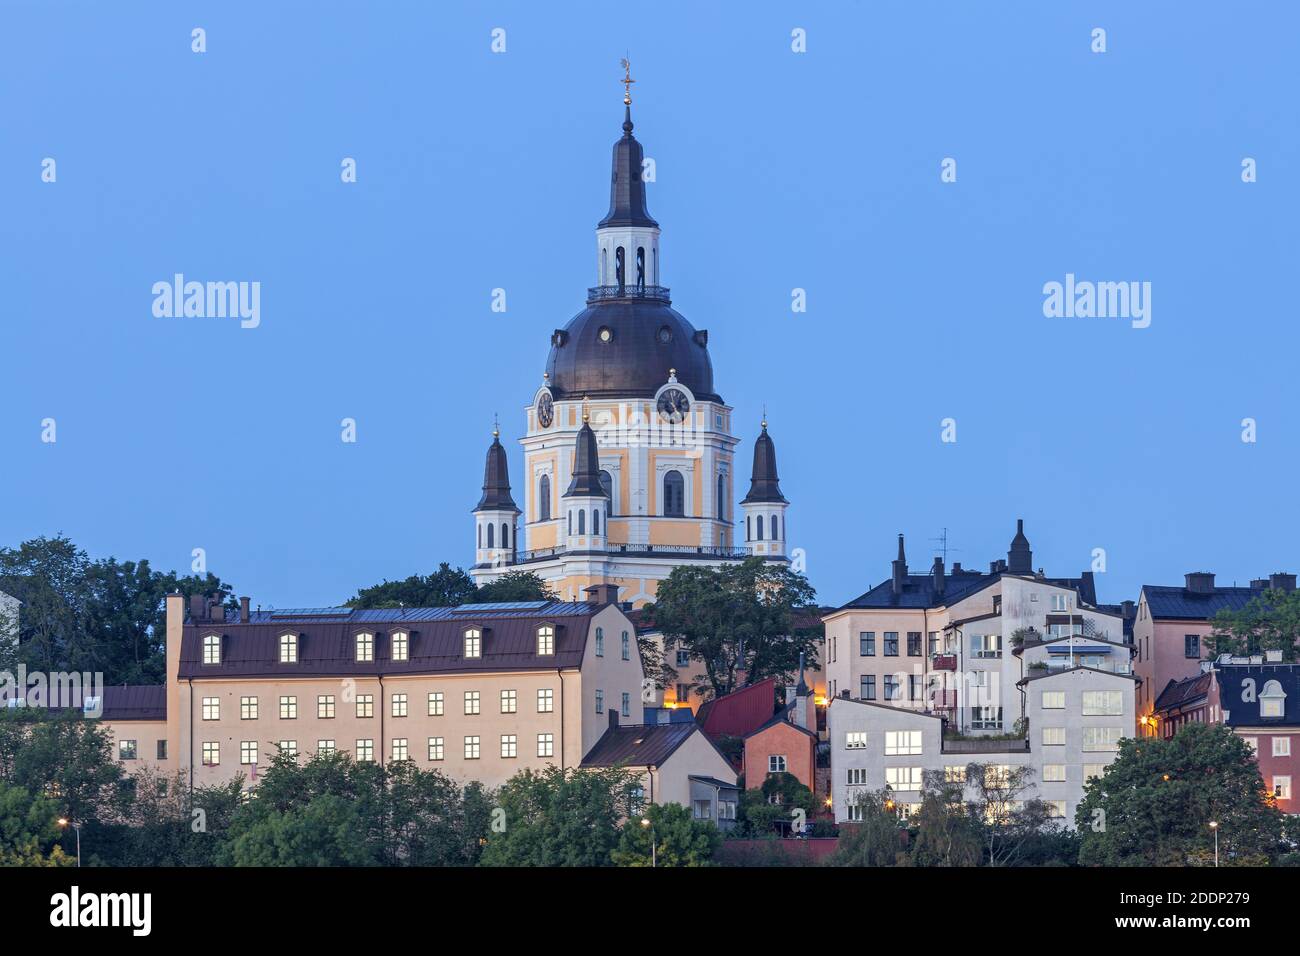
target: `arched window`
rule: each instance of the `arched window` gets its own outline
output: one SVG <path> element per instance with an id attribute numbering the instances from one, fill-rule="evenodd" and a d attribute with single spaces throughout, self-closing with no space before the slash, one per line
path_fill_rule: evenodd
<path id="1" fill-rule="evenodd" d="M 684 516 L 684 479 L 680 472 L 673 470 L 665 474 L 663 485 L 663 515 L 668 516 Z"/>
<path id="2" fill-rule="evenodd" d="M 573 513 L 571 509 L 568 513 L 568 534 L 572 535 L 573 531 Z"/>
<path id="3" fill-rule="evenodd" d="M 608 269 L 608 250 L 602 247 L 601 254 L 601 285 L 607 285 L 609 276 Z"/>
<path id="4" fill-rule="evenodd" d="M 725 475 L 719 474 L 717 481 L 717 517 L 721 520 L 726 520 L 727 516 L 726 484 Z"/>
<path id="5" fill-rule="evenodd" d="M 494 525 L 490 523 L 487 526 L 487 548 L 494 548 Z"/>
<path id="6" fill-rule="evenodd" d="M 593 535 L 600 535 L 600 512 L 598 508 L 592 510 L 592 531 Z"/>
<path id="7" fill-rule="evenodd" d="M 613 505 L 613 484 L 612 477 L 609 472 L 605 470 L 600 470 L 599 475 L 600 484 L 610 502 L 611 510 Z"/>
<path id="8" fill-rule="evenodd" d="M 478 540 L 477 545 L 480 549 L 482 547 L 483 531 L 481 523 L 477 528 L 478 536 Z"/>
<path id="9" fill-rule="evenodd" d="M 778 515 L 772 515 L 770 524 L 771 538 L 776 541 L 779 537 L 779 532 Z"/>
<path id="10" fill-rule="evenodd" d="M 752 540 L 752 529 L 751 516 L 747 515 L 746 518 L 746 541 Z"/>
<path id="11" fill-rule="evenodd" d="M 757 540 L 764 540 L 764 518 L 762 515 L 758 515 L 756 520 L 757 536 Z"/>
<path id="12" fill-rule="evenodd" d="M 551 519 L 551 483 L 549 475 L 542 475 L 538 484 L 538 516 L 537 520 L 542 521 Z"/>
<path id="13" fill-rule="evenodd" d="M 552 655 L 554 652 L 554 627 L 550 625 L 541 625 L 537 631 L 537 646 L 539 655 Z"/>
<path id="14" fill-rule="evenodd" d="M 586 514 L 585 509 L 578 509 L 578 534 L 581 535 L 586 533 L 585 523 L 585 518 Z"/>
<path id="15" fill-rule="evenodd" d="M 501 526 L 501 548 L 509 548 L 509 542 L 508 525 L 503 522 Z"/>
<path id="16" fill-rule="evenodd" d="M 203 642 L 203 664 L 217 664 L 221 663 L 221 639 L 220 635 L 205 635 Z"/>

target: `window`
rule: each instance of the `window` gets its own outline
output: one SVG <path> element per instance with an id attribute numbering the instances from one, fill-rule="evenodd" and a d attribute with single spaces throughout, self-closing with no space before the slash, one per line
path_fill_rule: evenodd
<path id="1" fill-rule="evenodd" d="M 1260 713 L 1261 718 L 1279 718 L 1284 716 L 1285 699 L 1286 695 L 1277 680 L 1270 680 L 1265 683 L 1264 688 L 1259 697 Z"/>
<path id="2" fill-rule="evenodd" d="M 922 632 L 908 632 L 907 637 L 907 656 L 921 656 L 922 652 Z"/>
<path id="3" fill-rule="evenodd" d="M 860 695 L 862 700 L 872 701 L 876 700 L 876 675 L 862 675 L 860 679 Z"/>
<path id="4" fill-rule="evenodd" d="M 255 696 L 242 696 L 240 702 L 240 714 L 241 720 L 254 720 L 258 718 L 258 698 Z"/>
<path id="5" fill-rule="evenodd" d="M 712 802 L 707 799 L 698 799 L 693 801 L 693 819 L 707 820 L 712 819 Z"/>
<path id="6" fill-rule="evenodd" d="M 355 716 L 358 718 L 373 718 L 374 695 L 358 695 L 356 701 Z"/>
<path id="7" fill-rule="evenodd" d="M 1082 715 L 1087 716 L 1118 716 L 1123 714 L 1123 697 L 1121 691 L 1083 691 L 1082 696 Z"/>
<path id="8" fill-rule="evenodd" d="M 399 694 L 392 694 L 390 700 L 391 716 L 395 718 L 405 718 L 408 714 L 408 695 L 404 693 Z"/>
<path id="9" fill-rule="evenodd" d="M 690 656 L 689 651 L 680 649 L 676 651 L 676 667 L 680 668 L 689 666 L 690 660 Z"/>
<path id="10" fill-rule="evenodd" d="M 1043 746 L 1064 746 L 1065 742 L 1065 729 L 1062 727 L 1043 727 L 1042 742 Z"/>
<path id="11" fill-rule="evenodd" d="M 1118 727 L 1083 727 L 1083 751 L 1087 752 L 1108 751 L 1117 751 L 1122 729 Z"/>
<path id="12" fill-rule="evenodd" d="M 296 740 L 281 740 L 276 744 L 280 754 L 296 761 L 298 754 L 298 749 Z"/>
<path id="13" fill-rule="evenodd" d="M 595 711 L 598 715 L 604 713 L 604 694 L 602 689 L 595 689 Z"/>
<path id="14" fill-rule="evenodd" d="M 374 660 L 374 638 L 373 634 L 364 633 L 355 635 L 355 660 L 358 662 L 370 662 Z"/>
<path id="15" fill-rule="evenodd" d="M 848 768 L 846 783 L 849 785 L 866 785 L 868 781 L 868 772 L 866 768 Z"/>
<path id="16" fill-rule="evenodd" d="M 478 735 L 464 737 L 464 759 L 480 759 L 480 739 Z"/>
<path id="17" fill-rule="evenodd" d="M 442 716 L 444 712 L 444 696 L 442 692 L 432 692 L 428 694 L 428 716 Z"/>
<path id="18" fill-rule="evenodd" d="M 626 630 L 621 633 L 621 659 L 625 661 L 630 660 L 630 639 L 629 634 Z"/>
<path id="19" fill-rule="evenodd" d="M 1066 782 L 1066 767 L 1062 764 L 1044 764 L 1042 772 L 1042 778 L 1043 782 Z"/>
<path id="20" fill-rule="evenodd" d="M 1104 772 L 1107 764 L 1085 763 L 1083 766 L 1083 775 L 1085 783 L 1090 779 L 1097 778 L 1104 776 Z"/>
<path id="21" fill-rule="evenodd" d="M 603 628 L 597 626 L 595 637 L 595 656 L 600 657 L 604 657 L 604 641 Z"/>
<path id="22" fill-rule="evenodd" d="M 720 473 L 717 479 L 716 499 L 717 497 L 717 515 L 720 520 L 727 520 L 727 501 L 725 475 Z M 720 416 L 717 424 L 721 426 Z"/>
<path id="23" fill-rule="evenodd" d="M 785 772 L 787 767 L 787 760 L 785 755 L 769 755 L 769 764 L 768 773 Z"/>
<path id="24" fill-rule="evenodd" d="M 886 767 L 885 772 L 886 784 L 894 790 L 902 792 L 912 792 L 921 790 L 923 767 Z"/>
<path id="25" fill-rule="evenodd" d="M 1067 611 L 1070 609 L 1069 596 L 1065 594 L 1052 594 L 1051 599 L 1052 611 Z"/>
<path id="26" fill-rule="evenodd" d="M 541 625 L 537 631 L 537 653 L 540 655 L 550 655 L 554 654 L 554 628 L 550 625 Z"/>
<path id="27" fill-rule="evenodd" d="M 764 516 L 760 514 L 761 515 L 756 516 L 757 540 L 764 541 Z"/>
<path id="28" fill-rule="evenodd" d="M 218 635 L 205 635 L 203 643 L 203 665 L 214 665 L 221 663 L 221 637 Z"/>
<path id="29" fill-rule="evenodd" d="M 355 760 L 358 762 L 373 762 L 374 758 L 374 743 L 373 739 L 368 738 L 356 740 L 355 753 Z"/>
<path id="30" fill-rule="evenodd" d="M 280 719 L 297 719 L 297 700 L 296 696 L 281 696 L 279 699 L 279 707 Z"/>
<path id="31" fill-rule="evenodd" d="M 500 736 L 500 756 L 503 758 L 513 758 L 517 757 L 517 735 L 511 734 Z"/>
<path id="32" fill-rule="evenodd" d="M 539 733 L 537 736 L 537 757 L 554 757 L 554 735 L 551 733 Z"/>
<path id="33" fill-rule="evenodd" d="M 577 513 L 578 519 L 578 534 L 581 535 L 586 533 L 586 525 L 585 523 L 586 513 L 585 509 L 579 509 Z"/>
<path id="34" fill-rule="evenodd" d="M 137 740 L 121 740 L 119 743 L 119 759 L 124 760 L 133 760 L 137 759 Z"/>
<path id="35" fill-rule="evenodd" d="M 901 700 L 901 692 L 898 680 L 896 675 L 884 675 L 883 681 L 884 699 L 887 701 Z"/>
<path id="36" fill-rule="evenodd" d="M 1002 639 L 1001 634 L 990 634 L 986 635 L 971 635 L 971 649 L 972 657 L 979 659 L 993 659 L 1002 657 Z"/>
<path id="37" fill-rule="evenodd" d="M 1247 746 L 1252 754 L 1258 754 L 1258 737 L 1242 737 L 1243 741 Z"/>
<path id="38" fill-rule="evenodd" d="M 1271 740 L 1272 755 L 1276 757 L 1279 756 L 1290 756 L 1291 752 L 1291 738 L 1288 736 L 1273 736 Z"/>
<path id="39" fill-rule="evenodd" d="M 546 521 L 551 519 L 551 483 L 549 475 L 542 475 L 539 480 L 538 485 L 538 521 Z"/>
<path id="40" fill-rule="evenodd" d="M 336 750 L 336 743 L 334 739 L 322 739 L 317 741 L 316 748 L 318 754 L 333 754 Z"/>
<path id="41" fill-rule="evenodd" d="M 500 690 L 500 712 L 504 714 L 517 712 L 517 691 L 513 690 Z"/>
<path id="42" fill-rule="evenodd" d="M 464 657 L 468 659 L 474 659 L 481 658 L 481 648 L 482 633 L 480 629 L 474 628 L 469 628 L 464 633 Z"/>
<path id="43" fill-rule="evenodd" d="M 920 755 L 922 751 L 922 733 L 918 731 L 886 731 L 885 736 L 885 755 Z"/>
<path id="44" fill-rule="evenodd" d="M 490 523 L 486 525 L 487 535 L 487 548 L 495 548 L 495 526 Z"/>
<path id="45" fill-rule="evenodd" d="M 1186 658 L 1193 659 L 1199 659 L 1201 655 L 1200 636 L 1196 634 L 1188 634 L 1184 636 L 1185 646 L 1184 652 Z"/>
<path id="46" fill-rule="evenodd" d="M 897 632 L 887 632 L 884 632 L 884 656 L 898 656 L 899 652 L 899 640 Z"/>
<path id="47" fill-rule="evenodd" d="M 466 691 L 464 694 L 464 715 L 478 715 L 480 712 L 480 692 L 476 691 Z"/>
<path id="48" fill-rule="evenodd" d="M 864 749 L 867 745 L 867 733 L 862 731 L 846 732 L 845 749 Z"/>
<path id="49" fill-rule="evenodd" d="M 257 759 L 258 745 L 256 741 L 241 741 L 240 746 L 240 761 L 241 765 L 252 765 L 257 763 Z"/>
<path id="50" fill-rule="evenodd" d="M 219 742 L 204 742 L 202 745 L 202 766 L 218 766 L 220 763 L 220 746 Z"/>
<path id="51" fill-rule="evenodd" d="M 294 634 L 285 634 L 280 637 L 280 648 L 279 657 L 280 663 L 296 663 L 298 660 L 298 636 Z"/>
<path id="52" fill-rule="evenodd" d="M 167 740 L 156 740 L 156 756 L 158 760 L 167 760 Z"/>
<path id="53" fill-rule="evenodd" d="M 630 717 L 630 692 L 623 692 L 621 695 L 621 706 L 620 713 L 622 717 Z"/>
<path id="54" fill-rule="evenodd" d="M 1288 775 L 1280 776 L 1276 775 L 1272 777 L 1272 787 L 1275 798 L 1279 800 L 1291 800 L 1291 777 Z"/>
<path id="55" fill-rule="evenodd" d="M 684 479 L 680 472 L 672 470 L 666 473 L 663 480 L 663 515 L 668 516 L 684 517 Z M 759 538 L 763 537 L 760 530 Z"/>
<path id="56" fill-rule="evenodd" d="M 602 469 L 599 473 L 599 481 L 607 499 L 609 500 L 612 507 L 613 497 L 613 484 L 612 477 L 609 472 Z"/>
<path id="57" fill-rule="evenodd" d="M 1065 705 L 1065 693 L 1062 691 L 1042 691 L 1042 709 L 1064 709 Z"/>
<path id="58" fill-rule="evenodd" d="M 551 713 L 554 709 L 554 693 L 553 689 L 547 688 L 537 690 L 537 713 Z"/>
<path id="59" fill-rule="evenodd" d="M 964 784 L 966 781 L 966 765 L 946 765 L 944 768 L 944 782 L 951 784 Z"/>
<path id="60" fill-rule="evenodd" d="M 876 652 L 876 641 L 875 632 L 869 631 L 859 633 L 860 656 L 875 656 Z"/>
<path id="61" fill-rule="evenodd" d="M 220 719 L 220 705 L 219 698 L 215 697 L 204 697 L 202 700 L 202 720 L 211 720 L 215 721 Z"/>
<path id="62" fill-rule="evenodd" d="M 437 737 L 429 737 L 427 742 L 428 758 L 431 761 L 442 761 L 444 758 L 444 738 L 439 736 Z"/>
<path id="63" fill-rule="evenodd" d="M 933 631 L 928 632 L 928 652 L 929 656 L 936 656 L 939 652 L 939 632 Z"/>
<path id="64" fill-rule="evenodd" d="M 391 660 L 396 661 L 405 661 L 409 660 L 409 635 L 405 632 L 396 632 L 391 635 L 390 646 Z"/>
<path id="65" fill-rule="evenodd" d="M 405 761 L 409 759 L 408 738 L 394 738 L 391 743 L 391 761 Z"/>
<path id="66" fill-rule="evenodd" d="M 1064 819 L 1067 811 L 1067 802 L 1063 800 L 1054 800 L 1050 801 L 1045 801 L 1049 818 L 1056 819 Z"/>
<path id="67" fill-rule="evenodd" d="M 317 701 L 318 719 L 333 719 L 335 716 L 335 697 L 332 695 L 318 695 Z"/>
<path id="68" fill-rule="evenodd" d="M 923 697 L 923 675 L 913 674 L 908 675 L 908 699 L 911 701 L 920 701 Z"/>

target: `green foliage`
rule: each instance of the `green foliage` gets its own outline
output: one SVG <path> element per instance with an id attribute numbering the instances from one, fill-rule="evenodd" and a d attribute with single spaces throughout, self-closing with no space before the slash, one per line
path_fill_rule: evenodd
<path id="1" fill-rule="evenodd" d="M 526 770 L 509 779 L 496 794 L 501 813 L 498 824 L 491 828 L 479 863 L 490 866 L 607 866 L 621 837 L 620 822 L 635 815 L 634 789 L 639 781 L 637 774 L 618 768 L 583 770 L 548 767 L 541 771 Z"/>
<path id="2" fill-rule="evenodd" d="M 963 789 L 961 785 L 945 782 L 940 772 L 923 792 L 920 806 L 912 822 L 915 829 L 915 839 L 910 843 L 909 865 L 924 867 L 959 867 L 979 865 L 983 859 L 983 841 L 979 826 L 963 806 Z"/>
<path id="3" fill-rule="evenodd" d="M 906 834 L 902 828 L 888 788 L 878 791 L 865 791 L 857 795 L 857 806 L 861 807 L 862 820 L 841 827 L 839 843 L 826 865 L 839 866 L 875 867 L 903 865 L 907 863 Z"/>
<path id="4" fill-rule="evenodd" d="M 612 862 L 619 866 L 645 866 L 670 867 L 697 867 L 713 865 L 712 858 L 721 843 L 721 833 L 711 821 L 695 820 L 688 809 L 678 804 L 650 805 L 640 816 L 635 816 L 624 823 L 617 846 L 611 855 Z M 653 855 L 651 849 L 652 838 L 654 846 Z"/>
<path id="5" fill-rule="evenodd" d="M 25 788 L 0 782 L 0 867 L 54 867 L 75 865 L 75 857 L 68 856 L 56 842 L 60 834 L 58 807 L 54 802 Z"/>
<path id="6" fill-rule="evenodd" d="M 789 833 L 796 818 L 794 810 L 802 810 L 805 824 L 810 824 L 815 807 L 815 799 L 811 790 L 790 773 L 782 772 L 768 775 L 761 787 L 742 791 L 738 809 L 735 836 L 762 837 L 777 833 Z"/>
<path id="7" fill-rule="evenodd" d="M 656 601 L 645 610 L 663 634 L 666 654 L 679 646 L 704 662 L 705 673 L 693 676 L 694 682 L 706 684 L 714 696 L 720 697 L 735 690 L 742 670 L 750 683 L 775 675 L 780 683 L 792 681 L 802 652 L 810 664 L 816 663 L 816 642 L 822 627 L 795 627 L 795 611 L 815 607 L 815 591 L 802 574 L 755 557 L 741 563 L 714 568 L 679 565 L 658 587 Z"/>
<path id="8" fill-rule="evenodd" d="M 111 739 L 97 722 L 84 719 L 78 711 L 62 712 L 25 708 L 0 710 L 0 781 L 32 792 L 55 795 L 62 815 L 79 822 L 95 819 L 110 810 L 122 776 L 120 766 L 113 757 Z"/>
<path id="9" fill-rule="evenodd" d="M 461 568 L 453 568 L 446 562 L 442 562 L 437 571 L 427 576 L 413 575 L 401 581 L 388 581 L 360 590 L 346 605 L 361 609 L 408 607 L 440 607 L 455 606 L 473 601 L 476 591 L 472 578 Z"/>
<path id="10" fill-rule="evenodd" d="M 1237 656 L 1259 655 L 1270 650 L 1280 650 L 1284 661 L 1292 662 L 1296 661 L 1296 648 L 1300 635 L 1300 591 L 1288 592 L 1271 590 L 1254 597 L 1240 610 L 1221 609 L 1213 620 L 1213 632 L 1206 639 L 1206 644 L 1213 655 L 1227 653 Z"/>
<path id="11" fill-rule="evenodd" d="M 472 599 L 475 603 L 522 601 L 556 600 L 557 596 L 547 583 L 534 572 L 514 570 L 505 573 L 495 581 L 480 586 Z"/>
<path id="12" fill-rule="evenodd" d="M 230 821 L 242 802 L 242 784 L 237 778 L 225 786 L 196 788 L 192 793 L 184 774 L 167 775 L 146 767 L 136 772 L 118 793 L 112 812 L 91 820 L 84 826 L 83 854 L 93 863 L 124 866 L 214 866 L 228 836 Z"/>
<path id="13" fill-rule="evenodd" d="M 1270 802 L 1249 745 L 1226 727 L 1193 723 L 1185 726 L 1172 738 L 1127 738 L 1121 741 L 1118 755 L 1102 776 L 1089 781 L 1075 820 L 1081 836 L 1079 859 L 1082 864 L 1168 866 L 1213 863 L 1214 834 L 1208 823 L 1219 822 L 1220 865 L 1259 864 L 1279 852 L 1283 817 Z"/>

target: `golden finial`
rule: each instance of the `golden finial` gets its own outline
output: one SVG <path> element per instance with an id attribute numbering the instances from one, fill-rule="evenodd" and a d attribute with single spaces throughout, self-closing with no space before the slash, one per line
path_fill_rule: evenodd
<path id="1" fill-rule="evenodd" d="M 630 86 L 636 82 L 630 75 L 630 60 L 626 57 L 621 59 L 621 64 L 625 72 L 625 76 L 621 82 L 625 85 L 625 89 L 624 104 L 630 106 L 631 102 L 630 91 Z"/>
<path id="2" fill-rule="evenodd" d="M 766 406 L 764 402 L 763 408 L 761 424 L 762 429 L 766 429 L 768 425 L 767 417 L 766 412 Z"/>
<path id="3" fill-rule="evenodd" d="M 583 404 L 582 421 L 588 424 L 589 420 L 588 397 L 584 395 L 583 400 Z"/>
<path id="4" fill-rule="evenodd" d="M 493 434 L 494 438 L 499 438 L 499 424 L 498 417 L 496 413 L 494 413 L 494 417 Z"/>

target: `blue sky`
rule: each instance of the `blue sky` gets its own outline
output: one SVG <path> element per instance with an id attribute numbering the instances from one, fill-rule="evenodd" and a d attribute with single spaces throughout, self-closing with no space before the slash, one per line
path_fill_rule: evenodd
<path id="1" fill-rule="evenodd" d="M 609 151 L 622 120 L 618 57 L 632 56 L 637 134 L 658 166 L 648 205 L 663 227 L 663 277 L 680 312 L 709 334 L 717 388 L 736 411 L 745 462 L 766 402 L 790 509 L 789 530 L 823 602 L 840 604 L 887 576 L 896 533 L 905 532 L 913 568 L 927 567 L 944 526 L 956 560 L 979 567 L 1004 554 L 1018 516 L 1049 574 L 1077 573 L 1104 547 L 1100 599 L 1114 602 L 1202 567 L 1229 581 L 1299 567 L 1294 477 L 1300 469 L 1300 383 L 1295 373 L 1298 146 L 1294 64 L 1300 61 L 1300 17 L 1294 4 L 1189 9 L 1185 3 L 494 3 L 2 3 L 0 13 L 0 259 L 4 264 L 0 375 L 0 545 L 62 531 L 91 552 L 184 569 L 199 546 L 212 569 L 264 606 L 338 603 L 366 584 L 472 560 L 472 518 L 494 411 L 513 440 L 546 362 L 549 333 L 580 311 L 593 275 L 593 228 L 608 206 Z M 151 286 L 179 271 L 194 279 L 260 281 L 262 323 L 153 317 Z M 1042 286 L 1065 277 L 1152 283 L 1151 327 L 1111 318 L 1044 318 Z M 340 183 L 341 158 L 357 159 L 358 183 Z M 508 313 L 490 311 L 492 288 L 507 289 Z M 358 442 L 340 442 L 342 418 L 357 419 Z M 1107 53 L 1090 52 L 1092 28 L 1107 29 Z M 808 312 L 790 312 L 793 287 L 807 289 Z M 957 159 L 957 183 L 939 182 L 944 157 Z M 1258 182 L 1241 182 L 1242 158 L 1257 159 Z M 207 53 L 190 52 L 193 27 L 207 30 Z M 791 52 L 791 29 L 807 30 L 807 53 Z M 940 442 L 940 421 L 957 420 L 957 442 Z M 506 54 L 489 50 L 494 27 L 506 29 Z M 57 182 L 41 182 L 43 158 L 57 160 Z M 56 419 L 57 442 L 41 442 L 42 419 Z M 1241 441 L 1244 417 L 1257 419 L 1257 442 Z"/>

